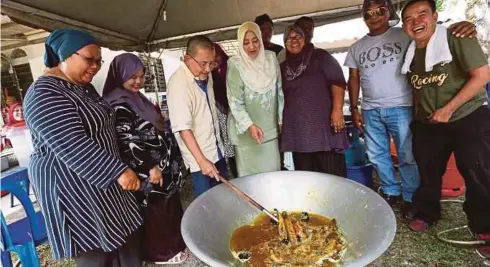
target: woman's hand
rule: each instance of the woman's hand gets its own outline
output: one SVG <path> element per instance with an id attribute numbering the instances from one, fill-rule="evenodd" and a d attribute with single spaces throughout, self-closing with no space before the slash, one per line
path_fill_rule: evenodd
<path id="1" fill-rule="evenodd" d="M 259 144 L 261 144 L 263 139 L 263 132 L 261 129 L 261 128 L 254 124 L 252 124 L 248 129 L 249 132 L 252 139 L 253 139 Z"/>
<path id="2" fill-rule="evenodd" d="M 344 116 L 342 110 L 337 110 L 333 109 L 331 115 L 331 125 L 333 128 L 335 133 L 339 133 L 345 126 Z"/>
<path id="3" fill-rule="evenodd" d="M 120 176 L 117 181 L 122 188 L 124 190 L 131 191 L 138 190 L 140 187 L 140 181 L 135 172 L 129 168 L 127 168 Z"/>
<path id="4" fill-rule="evenodd" d="M 161 171 L 158 166 L 158 164 L 151 169 L 149 173 L 150 173 L 150 183 L 153 184 L 159 184 L 161 187 L 163 184 L 163 176 Z"/>

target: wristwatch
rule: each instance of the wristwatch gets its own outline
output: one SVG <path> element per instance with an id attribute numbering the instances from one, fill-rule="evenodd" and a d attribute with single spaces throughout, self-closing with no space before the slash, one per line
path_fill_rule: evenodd
<path id="1" fill-rule="evenodd" d="M 355 106 L 351 106 L 350 105 L 349 110 L 351 113 L 355 110 L 358 110 L 358 106 L 357 105 Z"/>

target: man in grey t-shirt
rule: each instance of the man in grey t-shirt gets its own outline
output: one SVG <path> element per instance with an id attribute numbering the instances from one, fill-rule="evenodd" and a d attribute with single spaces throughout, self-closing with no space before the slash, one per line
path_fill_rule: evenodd
<path id="1" fill-rule="evenodd" d="M 399 21 L 390 0 L 365 0 L 363 4 L 363 17 L 366 24 L 369 29 L 369 33 L 350 47 L 344 65 L 350 68 L 348 85 L 352 116 L 354 124 L 360 131 L 365 131 L 365 138 L 368 156 L 378 174 L 381 184 L 380 193 L 390 205 L 395 205 L 402 195 L 404 216 L 411 217 L 411 206 L 412 196 L 420 183 L 419 173 L 412 152 L 412 138 L 410 128 L 410 124 L 412 120 L 412 93 L 405 76 L 401 74 L 401 68 L 406 50 L 410 41 L 402 28 L 394 27 Z M 394 140 L 398 156 L 399 168 L 401 179 L 401 187 L 396 177 L 390 153 L 390 137 Z M 362 117 L 358 108 L 358 102 L 360 87 L 363 90 Z M 459 33 L 467 33 L 467 26 L 472 24 L 463 22 L 462 27 L 455 27 Z"/>

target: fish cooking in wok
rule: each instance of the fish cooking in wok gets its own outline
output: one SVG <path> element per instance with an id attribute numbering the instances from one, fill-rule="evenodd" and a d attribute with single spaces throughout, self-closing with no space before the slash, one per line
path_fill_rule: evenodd
<path id="1" fill-rule="evenodd" d="M 272 221 L 266 216 L 262 214 L 257 217 L 252 224 L 243 226 L 236 229 L 233 233 L 230 244 L 230 248 L 234 256 L 251 267 L 260 266 L 332 266 L 341 260 L 346 248 L 342 235 L 337 226 L 336 220 L 315 214 L 309 214 L 305 212 L 286 212 L 284 211 L 280 213 L 276 211 L 276 216 L 280 219 L 278 223 Z"/>

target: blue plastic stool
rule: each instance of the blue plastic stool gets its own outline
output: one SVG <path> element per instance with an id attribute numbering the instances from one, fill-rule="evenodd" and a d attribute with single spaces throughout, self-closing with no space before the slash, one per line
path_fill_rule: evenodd
<path id="1" fill-rule="evenodd" d="M 370 188 L 372 187 L 373 180 L 372 177 L 374 168 L 373 167 L 371 163 L 367 163 L 367 164 L 356 166 L 347 166 L 347 178 L 362 184 Z"/>
<path id="2" fill-rule="evenodd" d="M 350 145 L 348 149 L 345 150 L 345 157 L 347 166 L 356 166 L 365 164 L 367 162 L 366 149 L 363 138 L 361 139 L 358 129 L 353 126 L 351 122 L 346 122 L 346 129 Z"/>
<path id="3" fill-rule="evenodd" d="M 2 173 L 1 186 L 1 190 L 5 190 L 10 193 L 18 199 L 23 207 L 27 216 L 20 220 L 10 224 L 7 224 L 2 213 L 0 213 L 1 217 L 1 227 L 2 231 L 1 246 L 1 258 L 3 266 L 12 266 L 10 255 L 11 251 L 17 253 L 23 266 L 28 267 L 32 266 L 35 267 L 40 266 L 39 260 L 37 255 L 36 246 L 47 241 L 47 236 L 45 224 L 43 216 L 40 212 L 36 213 L 33 205 L 29 197 L 28 192 L 24 187 L 27 180 L 27 172 L 24 167 Z"/>
<path id="4" fill-rule="evenodd" d="M 31 237 L 30 240 L 25 240 L 21 243 L 17 243 L 13 242 L 11 236 L 5 220 L 3 214 L 0 214 L 1 225 L 2 235 L 2 245 L 1 258 L 3 266 L 7 267 L 11 267 L 12 263 L 10 255 L 11 252 L 16 252 L 23 266 L 28 267 L 41 267 L 40 262 L 37 253 L 35 243 L 29 233 L 28 236 Z"/>

